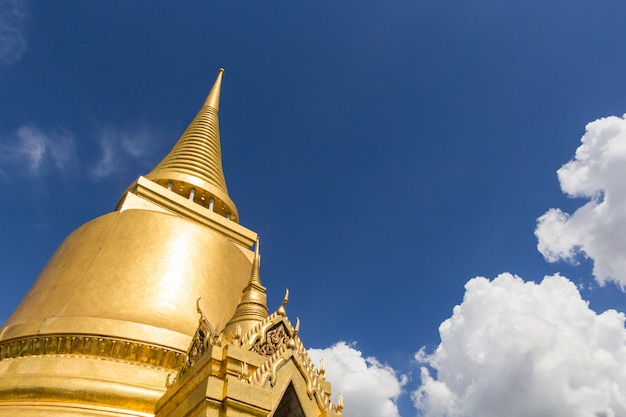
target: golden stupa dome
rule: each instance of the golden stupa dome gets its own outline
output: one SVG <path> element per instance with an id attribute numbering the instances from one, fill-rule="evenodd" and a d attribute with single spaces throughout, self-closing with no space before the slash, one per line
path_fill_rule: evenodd
<path id="1" fill-rule="evenodd" d="M 68 236 L 51 258 L 22 302 L 0 330 L 0 406 L 8 401 L 48 401 L 59 407 L 45 415 L 72 415 L 72 404 L 83 404 L 79 408 L 116 407 L 151 413 L 157 400 L 164 392 L 167 375 L 178 368 L 198 324 L 196 302 L 212 325 L 224 327 L 233 315 L 251 275 L 254 254 L 250 249 L 256 241 L 257 234 L 239 225 L 237 209 L 228 194 L 222 168 L 218 119 L 219 100 L 223 70 L 219 70 L 215 83 L 202 108 L 170 152 L 150 173 L 134 182 L 123 196 L 114 211 L 84 224 Z M 17 407 L 11 415 L 30 415 L 28 409 Z"/>

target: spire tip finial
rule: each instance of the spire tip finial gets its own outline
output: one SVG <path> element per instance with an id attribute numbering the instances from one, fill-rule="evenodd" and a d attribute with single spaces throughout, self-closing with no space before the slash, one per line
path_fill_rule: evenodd
<path id="1" fill-rule="evenodd" d="M 255 248 L 255 252 L 252 265 L 252 269 L 250 278 L 249 285 L 256 285 L 261 286 L 260 273 L 260 237 L 257 236 L 257 240 Z"/>
<path id="2" fill-rule="evenodd" d="M 219 68 L 216 80 L 204 104 L 205 106 L 209 106 L 214 108 L 215 110 L 219 110 L 219 105 L 220 95 L 221 89 L 222 77 L 225 72 L 224 68 Z"/>

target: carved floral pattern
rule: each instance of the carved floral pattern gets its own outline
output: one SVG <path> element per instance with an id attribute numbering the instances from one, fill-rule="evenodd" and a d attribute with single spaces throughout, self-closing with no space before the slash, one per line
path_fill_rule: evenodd
<path id="1" fill-rule="evenodd" d="M 202 315 L 199 322 L 199 325 L 193 338 L 181 368 L 179 372 L 179 376 L 184 375 L 207 351 L 211 345 L 218 344 L 220 343 L 220 338 L 215 330 L 207 319 Z"/>
<path id="2" fill-rule="evenodd" d="M 267 332 L 265 342 L 257 341 L 252 348 L 253 351 L 264 356 L 270 356 L 277 352 L 282 346 L 288 343 L 291 337 L 287 333 L 284 323 L 280 322 L 277 326 Z"/>
<path id="3" fill-rule="evenodd" d="M 183 359 L 183 353 L 160 347 L 132 341 L 87 335 L 45 335 L 7 341 L 0 344 L 0 361 L 10 359 L 29 356 L 56 355 L 96 357 L 106 359 L 135 363 L 169 369 L 175 369 L 181 366 Z"/>
<path id="4" fill-rule="evenodd" d="M 326 372 L 318 371 L 297 334 L 298 330 L 293 328 L 285 317 L 267 332 L 264 343 L 257 341 L 251 350 L 270 357 L 247 379 L 252 385 L 262 386 L 268 381 L 273 386 L 278 371 L 288 360 L 292 359 L 306 380 L 308 394 L 317 401 L 322 410 L 330 411 L 338 415 L 342 414 L 343 404 L 333 405 L 330 396 L 323 387 Z M 293 331 L 293 338 L 287 335 Z M 269 356 L 262 352 L 271 352 Z"/>

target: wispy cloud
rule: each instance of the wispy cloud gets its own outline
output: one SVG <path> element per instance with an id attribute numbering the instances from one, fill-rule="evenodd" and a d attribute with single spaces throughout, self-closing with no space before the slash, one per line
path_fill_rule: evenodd
<path id="1" fill-rule="evenodd" d="M 415 357 L 436 371 L 435 377 L 426 367 L 422 368 L 422 384 L 413 394 L 415 405 L 425 417 L 508 417 L 548 416 L 555 417 L 626 416 L 626 334 L 624 314 L 611 310 L 598 315 L 590 309 L 572 282 L 558 275 L 546 277 L 539 285 L 508 274 L 502 274 L 492 281 L 485 278 L 474 278 L 467 283 L 463 302 L 454 308 L 453 316 L 440 325 L 441 343 L 431 355 L 422 350 Z"/>
<path id="2" fill-rule="evenodd" d="M 146 128 L 141 128 L 130 130 L 121 129 L 109 126 L 101 130 L 97 136 L 97 141 L 100 147 L 101 153 L 98 161 L 91 171 L 92 175 L 99 179 L 105 178 L 110 176 L 124 167 L 129 165 L 129 162 L 145 166 L 150 157 L 154 148 L 151 144 L 154 143 L 155 133 Z"/>
<path id="3" fill-rule="evenodd" d="M 308 351 L 312 359 L 318 362 L 323 359 L 327 366 L 327 378 L 332 384 L 334 394 L 342 393 L 346 407 L 343 414 L 347 417 L 399 417 L 396 401 L 402 392 L 402 388 L 406 381 L 406 377 L 400 376 L 390 367 L 382 364 L 372 356 L 364 358 L 361 352 L 344 342 L 339 342 L 328 348 L 324 349 L 312 349 Z"/>
<path id="4" fill-rule="evenodd" d="M 19 60 L 27 49 L 27 44 L 24 33 L 24 27 L 27 16 L 27 1 L 23 0 L 0 0 L 0 65 L 11 65 Z"/>
<path id="5" fill-rule="evenodd" d="M 564 212 L 559 209 L 552 209 L 539 218 L 535 233 L 538 239 L 538 249 L 549 262 L 564 260 L 575 262 L 578 253 L 594 261 L 593 273 L 600 285 L 612 280 L 624 289 L 626 285 L 626 118 L 608 117 L 589 123 L 581 140 L 582 144 L 576 151 L 575 158 L 558 170 L 558 176 L 563 192 L 572 197 L 589 200 L 572 214 Z"/>
<path id="6" fill-rule="evenodd" d="M 97 162 L 89 166 L 87 162 L 94 159 L 93 152 L 88 151 L 81 155 L 77 155 L 74 134 L 64 129 L 45 130 L 33 125 L 25 125 L 0 140 L 0 178 L 5 181 L 25 176 L 34 178 L 49 174 L 68 175 L 86 172 L 94 179 L 98 180 L 110 177 L 121 171 L 138 165 L 146 169 L 151 163 L 151 157 L 155 149 L 152 143 L 157 135 L 147 128 L 129 129 L 122 129 L 110 126 L 87 138 L 87 142 L 96 141 L 99 149 L 95 157 Z M 88 150 L 88 146 L 82 148 Z"/>
<path id="7" fill-rule="evenodd" d="M 73 134 L 62 130 L 44 131 L 32 125 L 27 125 L 21 127 L 13 134 L 0 143 L 0 170 L 4 178 L 11 178 L 17 173 L 33 177 L 37 177 L 52 170 L 63 175 L 76 170 L 76 157 Z"/>

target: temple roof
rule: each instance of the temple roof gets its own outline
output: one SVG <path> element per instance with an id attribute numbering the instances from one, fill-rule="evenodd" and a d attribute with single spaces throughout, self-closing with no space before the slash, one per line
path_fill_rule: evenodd
<path id="1" fill-rule="evenodd" d="M 202 107 L 172 149 L 164 158 L 146 177 L 151 180 L 187 198 L 212 210 L 217 213 L 238 223 L 238 214 L 236 206 L 229 197 L 222 165 L 220 137 L 218 115 L 222 78 L 224 70 L 220 69 L 214 84 Z"/>

